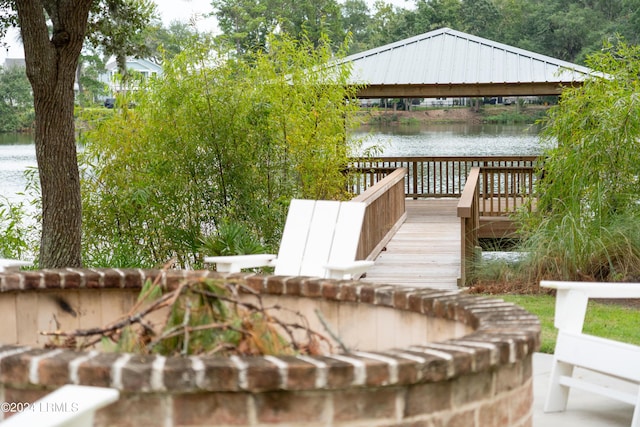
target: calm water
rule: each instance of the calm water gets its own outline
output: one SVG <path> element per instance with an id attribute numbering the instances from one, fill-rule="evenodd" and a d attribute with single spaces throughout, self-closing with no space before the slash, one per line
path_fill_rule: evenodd
<path id="1" fill-rule="evenodd" d="M 35 148 L 32 136 L 23 134 L 0 134 L 0 196 L 6 197 L 12 201 L 17 201 L 21 199 L 20 195 L 16 194 L 24 191 L 26 182 L 24 173 L 28 168 L 37 166 L 35 155 Z"/>
<path id="2" fill-rule="evenodd" d="M 534 127 L 527 125 L 496 125 L 441 124 L 425 126 L 391 126 L 371 128 L 363 128 L 352 136 L 365 138 L 365 148 L 375 145 L 382 149 L 380 156 L 424 156 L 503 155 L 539 155 L 542 151 L 537 135 L 539 131 Z M 13 134 L 0 134 L 0 195 L 8 198 L 13 201 L 21 200 L 21 196 L 15 193 L 24 192 L 25 186 L 24 172 L 27 168 L 36 166 L 35 149 L 31 135 Z"/>
<path id="3" fill-rule="evenodd" d="M 426 127 L 418 126 L 391 126 L 363 129 L 353 135 L 357 137 L 366 137 L 365 148 L 376 144 L 382 149 L 381 156 L 462 156 L 475 155 L 479 156 L 528 155 L 540 155 L 543 149 L 538 138 L 538 128 L 530 125 L 492 125 L 458 124 L 439 124 Z"/>

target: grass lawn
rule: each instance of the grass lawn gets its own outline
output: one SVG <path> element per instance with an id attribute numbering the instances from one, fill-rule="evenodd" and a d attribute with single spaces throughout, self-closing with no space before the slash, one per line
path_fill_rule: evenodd
<path id="1" fill-rule="evenodd" d="M 590 301 L 588 307 L 583 332 L 589 334 L 621 341 L 633 344 L 640 345 L 640 309 L 614 304 Z M 553 353 L 555 346 L 557 331 L 553 325 L 555 309 L 555 297 L 547 295 L 495 295 L 505 301 L 514 303 L 539 317 L 541 324 L 541 346 L 540 351 L 546 353 Z"/>

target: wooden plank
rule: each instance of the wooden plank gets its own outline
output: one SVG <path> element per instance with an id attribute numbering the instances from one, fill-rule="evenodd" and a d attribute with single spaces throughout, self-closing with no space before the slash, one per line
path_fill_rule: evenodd
<path id="1" fill-rule="evenodd" d="M 401 285 L 413 287 L 427 287 L 437 289 L 457 289 L 457 280 L 460 274 L 460 221 L 456 214 L 458 199 L 429 199 L 427 200 L 406 200 L 407 219 L 377 258 L 375 264 L 362 280 L 369 282 Z"/>

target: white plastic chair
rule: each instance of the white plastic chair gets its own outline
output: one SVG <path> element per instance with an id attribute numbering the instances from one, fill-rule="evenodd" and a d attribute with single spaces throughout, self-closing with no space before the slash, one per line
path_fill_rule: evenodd
<path id="1" fill-rule="evenodd" d="M 22 410 L 1 423 L 1 427 L 93 427 L 95 413 L 97 410 L 118 400 L 120 391 L 111 388 L 71 385 L 65 385 L 31 404 L 22 408 Z"/>
<path id="2" fill-rule="evenodd" d="M 358 277 L 374 264 L 374 261 L 355 260 L 366 207 L 365 203 L 318 200 L 293 199 L 290 205 L 278 255 L 271 254 L 205 257 L 204 262 L 216 265 L 219 272 L 238 272 L 242 269 L 266 266 L 274 266 L 276 275 L 321 277 L 338 279 Z"/>
<path id="3" fill-rule="evenodd" d="M 542 281 L 540 286 L 557 290 L 554 322 L 558 332 L 548 391 L 544 408 L 544 412 L 560 412 L 566 410 L 570 387 L 598 394 L 635 406 L 631 427 L 640 427 L 640 346 L 585 334 L 582 331 L 589 298 L 605 298 L 609 299 L 640 298 L 640 283 L 607 283 Z M 573 373 L 575 366 L 613 377 L 625 380 L 636 385 L 634 393 L 600 385 L 574 376 Z"/>

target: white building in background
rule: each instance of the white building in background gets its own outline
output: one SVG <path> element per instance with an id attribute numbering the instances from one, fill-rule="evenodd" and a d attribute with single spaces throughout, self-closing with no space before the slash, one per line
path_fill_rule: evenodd
<path id="1" fill-rule="evenodd" d="M 135 90 L 138 88 L 135 78 L 126 88 L 122 86 L 117 65 L 115 58 L 111 58 L 105 65 L 106 72 L 99 77 L 100 81 L 106 84 L 109 88 L 109 93 L 113 96 L 124 91 Z M 126 63 L 127 70 L 141 76 L 143 80 L 156 76 L 162 76 L 163 68 L 152 60 L 128 57 Z"/>

